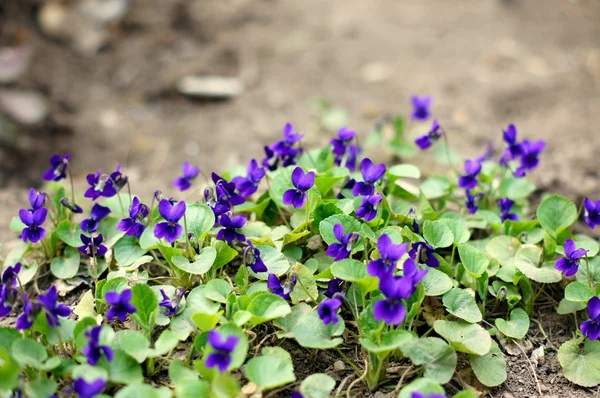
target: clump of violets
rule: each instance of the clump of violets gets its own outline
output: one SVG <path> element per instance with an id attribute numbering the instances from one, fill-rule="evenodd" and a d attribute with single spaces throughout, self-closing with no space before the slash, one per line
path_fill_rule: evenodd
<path id="1" fill-rule="evenodd" d="M 67 154 L 63 157 L 57 154 L 51 157 L 50 161 L 51 167 L 43 174 L 42 178 L 46 181 L 59 181 L 66 178 L 66 174 L 69 166 L 70 154 Z"/>
<path id="2" fill-rule="evenodd" d="M 157 224 L 154 229 L 154 236 L 159 239 L 164 238 L 169 243 L 174 243 L 181 235 L 183 231 L 183 227 L 179 224 L 179 220 L 184 216 L 186 209 L 186 204 L 183 200 L 174 205 L 167 199 L 164 199 L 159 202 L 159 212 L 165 221 Z"/>
<path id="3" fill-rule="evenodd" d="M 182 168 L 183 176 L 179 177 L 174 180 L 172 185 L 179 190 L 182 191 L 188 190 L 191 186 L 193 182 L 199 174 L 199 168 L 192 165 L 188 162 L 184 162 Z"/>
<path id="4" fill-rule="evenodd" d="M 415 140 L 415 144 L 422 150 L 425 150 L 431 147 L 437 141 L 444 136 L 444 132 L 437 120 L 434 120 L 431 127 L 428 132 L 428 133 L 420 136 Z"/>
<path id="5" fill-rule="evenodd" d="M 46 219 L 48 213 L 47 209 L 43 207 L 33 211 L 24 209 L 19 210 L 19 217 L 22 223 L 26 225 L 22 232 L 20 237 L 25 242 L 29 242 L 36 243 L 42 240 L 46 234 L 46 230 L 42 226 Z"/>
<path id="6" fill-rule="evenodd" d="M 231 210 L 233 206 L 239 205 L 245 203 L 245 197 L 236 192 L 236 184 L 233 182 L 229 182 L 222 177 L 216 174 L 217 173 L 212 173 L 211 177 L 215 185 L 215 190 L 218 203 L 223 206 L 225 210 L 220 214 Z M 217 215 L 221 215 L 216 213 L 215 213 Z"/>
<path id="7" fill-rule="evenodd" d="M 369 196 L 375 194 L 375 184 L 382 179 L 386 171 L 386 167 L 383 163 L 376 165 L 368 158 L 366 158 L 361 161 L 360 168 L 363 180 L 356 183 L 353 188 L 353 192 L 354 196 Z"/>
<path id="8" fill-rule="evenodd" d="M 297 279 L 296 275 L 292 275 L 285 283 L 282 283 L 280 279 L 274 274 L 268 274 L 267 286 L 272 293 L 277 295 L 281 297 L 286 300 L 288 300 L 295 285 L 296 285 Z"/>
<path id="9" fill-rule="evenodd" d="M 516 128 L 514 124 L 510 124 L 505 131 L 503 129 L 503 139 L 506 144 L 506 147 L 500 159 L 500 164 L 504 165 L 505 167 L 508 166 L 509 161 L 516 159 L 517 157 L 521 155 L 522 151 L 521 143 L 517 142 L 517 132 Z"/>
<path id="10" fill-rule="evenodd" d="M 110 214 L 111 211 L 108 207 L 102 206 L 96 203 L 92 208 L 89 218 L 85 219 L 81 222 L 81 228 L 83 232 L 90 233 L 96 232 L 98 228 L 100 221 Z"/>
<path id="11" fill-rule="evenodd" d="M 464 165 L 464 169 L 466 174 L 459 177 L 458 184 L 459 187 L 469 190 L 474 189 L 477 185 L 477 177 L 481 171 L 481 165 L 479 162 L 472 160 L 467 160 Z"/>
<path id="12" fill-rule="evenodd" d="M 244 242 L 246 239 L 245 235 L 238 231 L 245 225 L 247 221 L 245 217 L 241 215 L 237 215 L 232 218 L 230 218 L 227 214 L 223 214 L 221 217 L 219 222 L 222 227 L 218 232 L 216 238 L 219 240 L 224 240 L 229 243 L 235 241 L 236 239 L 240 242 Z"/>
<path id="13" fill-rule="evenodd" d="M 262 179 L 265 175 L 265 170 L 263 167 L 259 167 L 258 162 L 253 158 L 248 165 L 247 170 L 246 177 L 235 177 L 232 181 L 235 185 L 241 196 L 246 198 L 254 194 L 257 190 Z"/>
<path id="14" fill-rule="evenodd" d="M 436 256 L 435 258 L 435 251 L 433 247 L 425 242 L 417 242 L 413 243 L 409 252 L 409 256 L 418 263 L 426 265 L 433 268 L 437 267 L 441 264 Z"/>
<path id="15" fill-rule="evenodd" d="M 332 152 L 334 155 L 334 164 L 338 166 L 345 166 L 351 171 L 355 171 L 358 152 L 358 146 L 352 143 L 356 136 L 355 132 L 346 127 L 344 127 L 338 130 L 338 134 L 336 138 L 332 139 L 330 143 L 333 147 Z"/>
<path id="16" fill-rule="evenodd" d="M 4 317 L 10 313 L 18 295 L 18 275 L 21 270 L 21 263 L 18 263 L 13 266 L 10 266 L 5 269 L 2 275 L 0 287 L 0 317 Z"/>
<path id="17" fill-rule="evenodd" d="M 68 317 L 71 313 L 71 309 L 67 306 L 63 304 L 58 303 L 58 295 L 56 287 L 52 285 L 45 294 L 38 295 L 38 302 L 40 303 L 42 311 L 45 313 L 49 326 L 53 328 L 60 326 L 60 321 L 59 317 Z"/>
<path id="18" fill-rule="evenodd" d="M 103 243 L 103 235 L 99 234 L 95 237 L 89 237 L 81 233 L 80 238 L 83 244 L 83 245 L 78 247 L 79 252 L 89 257 L 103 257 L 106 253 L 108 251 L 107 247 Z"/>
<path id="19" fill-rule="evenodd" d="M 333 228 L 334 235 L 339 243 L 332 243 L 328 248 L 326 252 L 327 256 L 334 258 L 334 261 L 338 261 L 349 258 L 352 252 L 354 246 L 358 240 L 360 236 L 358 233 L 352 232 L 344 235 L 344 228 L 342 224 L 336 223 Z"/>
<path id="20" fill-rule="evenodd" d="M 600 225 L 600 201 L 595 202 L 590 199 L 586 197 L 584 203 L 585 212 L 584 215 L 584 219 L 586 223 L 592 230 L 595 226 Z"/>
<path id="21" fill-rule="evenodd" d="M 293 205 L 294 208 L 299 209 L 303 208 L 307 201 L 307 191 L 313 187 L 315 180 L 315 173 L 312 171 L 306 174 L 301 167 L 296 167 L 292 173 L 292 182 L 295 188 L 287 190 L 284 192 L 282 200 L 285 205 Z"/>
<path id="22" fill-rule="evenodd" d="M 141 203 L 138 197 L 134 197 L 130 209 L 129 214 L 129 218 L 125 218 L 121 220 L 117 226 L 117 230 L 125 232 L 127 236 L 135 236 L 139 238 L 142 234 L 146 227 L 143 223 L 143 221 L 149 214 L 149 210 L 146 205 Z"/>
<path id="23" fill-rule="evenodd" d="M 539 163 L 539 157 L 545 148 L 546 144 L 542 139 L 534 142 L 527 140 L 520 142 L 517 141 L 517 131 L 515 126 L 512 123 L 507 129 L 503 131 L 503 138 L 506 144 L 506 147 L 504 152 L 500 159 L 500 164 L 506 167 L 509 167 L 509 163 L 514 160 L 518 160 L 520 163 L 519 167 L 513 173 L 515 177 L 522 177 L 537 167 Z"/>
<path id="24" fill-rule="evenodd" d="M 566 277 L 572 276 L 576 274 L 578 270 L 581 258 L 586 256 L 587 250 L 583 249 L 577 249 L 575 242 L 571 239 L 566 239 L 564 246 L 564 250 L 565 256 L 558 259 L 555 263 L 555 269 L 563 272 Z"/>
<path id="25" fill-rule="evenodd" d="M 318 307 L 317 311 L 320 318 L 326 326 L 328 323 L 336 324 L 339 322 L 337 311 L 343 304 L 343 295 L 338 293 L 331 298 L 326 299 L 321 302 Z"/>
<path id="26" fill-rule="evenodd" d="M 93 398 L 99 395 L 103 392 L 106 387 L 107 383 L 104 379 L 100 378 L 96 379 L 93 381 L 89 382 L 82 378 L 79 378 L 73 382 L 73 389 L 79 398 Z"/>
<path id="27" fill-rule="evenodd" d="M 87 181 L 90 186 L 84 194 L 84 197 L 89 198 L 95 200 L 102 196 L 105 197 L 111 197 L 117 194 L 117 191 L 111 178 L 109 175 L 102 174 L 102 170 L 98 170 L 96 174 L 92 173 L 87 175 Z"/>
<path id="28" fill-rule="evenodd" d="M 96 366 L 97 364 L 103 356 L 110 362 L 113 360 L 114 355 L 113 351 L 111 347 L 100 344 L 100 335 L 102 330 L 102 326 L 95 326 L 85 331 L 85 335 L 88 339 L 88 343 L 82 350 L 82 354 L 86 356 L 88 363 L 93 366 Z"/>
<path id="29" fill-rule="evenodd" d="M 479 203 L 480 201 L 483 197 L 483 193 L 474 193 L 470 190 L 465 190 L 466 198 L 465 205 L 467 209 L 469 214 L 475 214 L 477 211 L 479 207 Z"/>
<path id="30" fill-rule="evenodd" d="M 600 298 L 594 295 L 588 302 L 588 313 L 590 319 L 583 322 L 580 326 L 580 330 L 582 334 L 586 337 L 591 340 L 596 340 L 600 338 Z"/>
<path id="31" fill-rule="evenodd" d="M 165 316 L 171 316 L 177 314 L 179 309 L 179 305 L 184 295 L 184 290 L 178 290 L 173 298 L 170 298 L 162 288 L 160 290 L 163 300 L 159 302 L 159 306 L 166 309 Z"/>
<path id="32" fill-rule="evenodd" d="M 255 248 L 251 242 L 248 240 L 245 242 L 249 245 L 244 249 L 244 260 L 246 265 L 250 266 L 253 272 L 258 273 L 265 272 L 269 271 L 261 257 L 261 253 L 260 253 L 259 249 Z"/>
<path id="33" fill-rule="evenodd" d="M 377 248 L 380 254 L 380 258 L 372 261 L 368 264 L 367 269 L 368 273 L 372 276 L 376 276 L 382 278 L 392 275 L 396 269 L 398 260 L 400 260 L 406 253 L 408 243 L 394 244 L 391 239 L 387 234 L 382 234 L 377 241 Z"/>
<path id="34" fill-rule="evenodd" d="M 510 199 L 506 198 L 502 198 L 498 200 L 498 204 L 500 211 L 500 215 L 502 223 L 503 222 L 507 220 L 517 221 L 518 220 L 518 216 L 514 213 L 510 212 L 514 204 L 514 201 Z"/>
<path id="35" fill-rule="evenodd" d="M 211 330 L 208 334 L 208 343 L 213 350 L 207 355 L 205 365 L 208 368 L 217 368 L 218 371 L 222 373 L 226 371 L 231 363 L 232 359 L 232 354 L 239 341 L 239 337 L 235 336 L 223 336 L 215 330 Z"/>
<path id="36" fill-rule="evenodd" d="M 107 313 L 106 312 L 108 322 L 112 322 L 116 317 L 120 322 L 125 322 L 129 314 L 133 314 L 137 311 L 135 307 L 131 302 L 132 296 L 132 292 L 130 289 L 126 289 L 120 295 L 118 292 L 114 291 L 107 292 L 105 295 L 105 299 L 109 307 Z"/>
<path id="37" fill-rule="evenodd" d="M 425 96 L 421 97 L 414 95 L 411 99 L 411 103 L 413 107 L 413 111 L 411 116 L 412 120 L 423 121 L 427 120 L 430 116 L 430 108 L 434 99 L 430 96 Z"/>
<path id="38" fill-rule="evenodd" d="M 296 159 L 302 152 L 302 148 L 295 148 L 294 145 L 300 141 L 304 136 L 304 134 L 297 134 L 291 124 L 287 123 L 283 129 L 283 139 L 270 146 L 264 146 L 265 156 L 262 162 L 263 166 L 269 170 L 272 171 L 276 170 L 280 164 L 284 167 L 296 164 Z"/>
<path id="39" fill-rule="evenodd" d="M 356 212 L 356 216 L 363 219 L 368 222 L 373 220 L 377 215 L 378 206 L 384 197 L 380 194 L 373 194 L 375 195 L 365 196 L 361 199 L 361 203 Z"/>

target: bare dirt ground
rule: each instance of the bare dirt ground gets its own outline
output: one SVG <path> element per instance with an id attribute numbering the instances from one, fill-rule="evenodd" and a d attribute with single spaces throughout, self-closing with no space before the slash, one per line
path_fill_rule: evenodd
<path id="1" fill-rule="evenodd" d="M 23 32 L 34 51 L 34 64 L 19 86 L 39 89 L 51 99 L 51 116 L 44 125 L 23 130 L 34 142 L 26 151 L 1 147 L 0 238 L 4 242 L 16 239 L 6 226 L 26 198 L 25 185 L 38 184 L 50 154 L 71 152 L 77 179 L 97 169 L 111 169 L 119 162 L 124 163 L 135 191 L 149 196 L 156 188 L 171 193 L 171 183 L 184 159 L 199 165 L 206 171 L 220 171 L 262 155 L 262 147 L 278 137 L 284 122 L 291 121 L 302 131 L 311 121 L 310 99 L 321 96 L 345 107 L 350 115 L 350 127 L 364 134 L 370 130 L 376 117 L 386 112 L 408 112 L 411 94 L 427 94 L 435 96 L 434 112 L 450 136 L 451 144 L 466 156 L 482 152 L 489 138 L 500 144 L 501 129 L 513 121 L 522 136 L 547 139 L 548 147 L 540 170 L 533 177 L 542 189 L 565 193 L 575 200 L 587 195 L 600 196 L 597 131 L 600 121 L 600 0 L 435 0 L 305 1 L 275 0 L 133 0 L 126 18 L 111 29 L 108 43 L 97 55 L 82 55 L 66 41 L 48 38 L 36 23 L 36 11 L 41 1 L 1 0 L 0 5 L 0 44 L 9 44 L 17 32 Z M 230 101 L 194 101 L 177 93 L 175 83 L 182 75 L 207 73 L 242 77 L 246 92 Z M 509 392 L 516 398 L 537 395 L 526 365 L 515 363 L 505 390 L 494 392 L 495 398 Z M 556 359 L 552 368 L 540 376 L 549 396 L 593 396 L 584 390 L 573 388 L 558 374 Z M 312 143 L 326 142 L 330 137 L 310 137 Z M 417 161 L 427 165 L 428 157 Z"/>

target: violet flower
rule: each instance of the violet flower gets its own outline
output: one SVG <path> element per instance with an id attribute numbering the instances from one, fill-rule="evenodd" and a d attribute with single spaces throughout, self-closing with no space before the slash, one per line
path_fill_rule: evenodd
<path id="1" fill-rule="evenodd" d="M 600 338 L 600 298 L 594 295 L 588 302 L 588 312 L 590 319 L 583 322 L 580 326 L 580 330 L 582 334 L 591 340 L 596 340 Z"/>
<path id="2" fill-rule="evenodd" d="M 67 154 L 63 157 L 56 155 L 52 156 L 50 160 L 51 168 L 46 171 L 42 176 L 44 180 L 49 181 L 59 181 L 66 178 L 66 174 L 69 163 L 70 158 L 70 154 Z"/>
<path id="3" fill-rule="evenodd" d="M 527 172 L 534 170 L 539 164 L 539 157 L 545 148 L 546 144 L 544 140 L 540 140 L 533 142 L 528 140 L 524 140 L 521 144 L 522 152 L 520 158 L 520 166 L 514 173 L 514 177 L 521 177 L 525 176 Z"/>
<path id="4" fill-rule="evenodd" d="M 75 392 L 78 398 L 93 398 L 99 395 L 103 392 L 106 387 L 107 383 L 103 378 L 99 378 L 91 382 L 87 382 L 84 378 L 79 378 L 74 381 L 73 386 Z"/>
<path id="5" fill-rule="evenodd" d="M 410 398 L 444 398 L 446 397 L 444 394 L 434 393 L 429 394 L 425 393 L 417 392 L 412 392 Z"/>
<path id="6" fill-rule="evenodd" d="M 134 197 L 130 209 L 129 214 L 130 218 L 125 218 L 120 221 L 116 228 L 120 231 L 125 232 L 127 236 L 135 236 L 140 238 L 142 234 L 145 229 L 145 225 L 141 222 L 149 215 L 149 210 L 147 206 L 141 203 L 138 197 Z"/>
<path id="7" fill-rule="evenodd" d="M 356 196 L 369 196 L 374 194 L 375 190 L 374 186 L 384 175 L 386 171 L 386 167 L 383 163 L 376 165 L 368 158 L 366 158 L 361 161 L 360 168 L 363 179 L 363 181 L 358 182 L 354 185 L 352 193 Z"/>
<path id="8" fill-rule="evenodd" d="M 191 187 L 192 183 L 198 175 L 199 171 L 199 168 L 191 165 L 189 162 L 184 162 L 182 167 L 183 175 L 184 176 L 176 178 L 173 182 L 173 186 L 181 191 L 185 191 Z"/>
<path id="9" fill-rule="evenodd" d="M 43 207 L 44 207 L 47 196 L 45 193 L 41 193 L 37 191 L 33 188 L 31 188 L 29 192 L 28 198 L 31 206 L 31 211 L 33 212 Z"/>
<path id="10" fill-rule="evenodd" d="M 588 250 L 582 249 L 577 249 L 575 242 L 570 238 L 565 241 L 564 248 L 565 257 L 558 258 L 555 263 L 555 269 L 564 272 L 565 277 L 569 277 L 573 275 L 578 271 L 579 265 L 581 258 L 585 256 Z"/>
<path id="11" fill-rule="evenodd" d="M 87 175 L 86 179 L 90 187 L 85 191 L 84 197 L 94 200 L 98 199 L 101 196 L 107 197 L 111 197 L 117 194 L 117 190 L 115 188 L 112 179 L 107 175 L 103 175 L 101 170 L 98 170 L 96 174 L 91 173 Z"/>
<path id="12" fill-rule="evenodd" d="M 305 206 L 307 199 L 307 191 L 313 187 L 315 180 L 315 173 L 312 171 L 306 174 L 301 167 L 296 167 L 292 173 L 292 182 L 295 188 L 287 190 L 284 192 L 282 200 L 285 205 L 293 205 L 294 208 L 299 209 Z"/>
<path id="13" fill-rule="evenodd" d="M 27 330 L 31 328 L 41 310 L 40 305 L 36 302 L 29 300 L 28 296 L 25 292 L 23 299 L 24 303 L 23 308 L 21 315 L 17 319 L 15 328 L 18 330 Z"/>
<path id="14" fill-rule="evenodd" d="M 422 150 L 425 150 L 431 147 L 437 141 L 445 135 L 444 131 L 439 124 L 437 120 L 434 120 L 430 129 L 428 133 L 420 136 L 415 140 L 415 144 Z"/>
<path id="15" fill-rule="evenodd" d="M 518 216 L 514 213 L 511 213 L 510 211 L 514 204 L 514 201 L 510 199 L 506 198 L 502 198 L 498 200 L 498 205 L 500 209 L 500 213 L 501 221 L 503 222 L 507 220 L 511 220 L 516 221 L 518 220 Z"/>
<path id="16" fill-rule="evenodd" d="M 483 193 L 473 194 L 472 194 L 470 190 L 465 190 L 466 196 L 466 200 L 465 205 L 468 210 L 469 215 L 470 214 L 475 214 L 477 211 L 479 207 L 479 202 L 483 197 Z"/>
<path id="17" fill-rule="evenodd" d="M 414 120 L 423 121 L 427 120 L 430 116 L 430 107 L 434 99 L 430 96 L 418 97 L 420 96 L 412 96 L 411 101 L 413 108 L 412 119 Z"/>
<path id="18" fill-rule="evenodd" d="M 240 177 L 242 176 L 235 177 L 232 181 L 241 195 L 246 198 L 254 194 L 257 190 L 261 180 L 265 175 L 265 169 L 258 166 L 258 162 L 253 158 L 248 165 L 247 169 L 247 173 L 246 177 Z"/>
<path id="19" fill-rule="evenodd" d="M 396 268 L 397 261 L 405 255 L 409 243 L 393 244 L 391 238 L 386 234 L 382 234 L 379 238 L 377 244 L 377 248 L 380 254 L 380 258 L 372 261 L 368 264 L 367 269 L 369 275 L 384 278 L 392 276 Z"/>
<path id="20" fill-rule="evenodd" d="M 380 194 L 373 194 L 375 195 L 365 196 L 361 199 L 361 205 L 357 208 L 356 212 L 356 216 L 363 219 L 368 222 L 374 220 L 377 214 L 377 207 L 384 197 Z"/>
<path id="21" fill-rule="evenodd" d="M 2 275 L 0 287 L 0 317 L 4 317 L 10 313 L 17 298 L 18 294 L 17 285 L 18 287 L 18 274 L 21 269 L 21 263 L 17 263 L 13 266 L 10 266 L 5 269 Z"/>
<path id="22" fill-rule="evenodd" d="M 334 164 L 338 166 L 344 166 L 353 171 L 356 169 L 356 160 L 358 149 L 357 145 L 351 145 L 352 140 L 356 137 L 356 133 L 346 127 L 342 127 L 338 132 L 337 138 L 332 139 L 330 143 L 332 146 L 332 152 L 334 155 Z"/>
<path id="23" fill-rule="evenodd" d="M 237 239 L 240 242 L 244 242 L 246 239 L 245 235 L 239 232 L 238 229 L 242 228 L 246 223 L 247 221 L 245 217 L 241 215 L 236 215 L 231 219 L 227 214 L 223 214 L 220 219 L 220 223 L 223 228 L 219 230 L 217 234 L 216 239 L 220 240 L 224 240 L 230 243 Z"/>
<path id="24" fill-rule="evenodd" d="M 99 234 L 95 237 L 89 237 L 81 233 L 80 238 L 83 244 L 82 246 L 78 247 L 79 252 L 89 257 L 103 257 L 106 253 L 108 249 L 103 244 L 103 235 Z"/>
<path id="25" fill-rule="evenodd" d="M 114 172 L 110 174 L 110 179 L 116 192 L 118 193 L 128 182 L 128 177 L 121 172 L 121 169 L 122 165 L 118 164 L 115 171 Z"/>
<path id="26" fill-rule="evenodd" d="M 510 124 L 505 131 L 503 129 L 503 139 L 507 145 L 505 150 L 500 160 L 500 164 L 506 167 L 508 166 L 508 162 L 515 159 L 522 154 L 522 148 L 521 144 L 517 140 L 517 132 L 516 128 L 514 124 Z"/>
<path id="27" fill-rule="evenodd" d="M 58 295 L 56 287 L 54 285 L 50 287 L 45 295 L 43 294 L 38 296 L 38 300 L 46 316 L 49 326 L 52 328 L 60 326 L 60 322 L 59 317 L 68 317 L 71 313 L 71 309 L 67 306 L 63 304 L 58 304 Z"/>
<path id="28" fill-rule="evenodd" d="M 102 206 L 96 203 L 91 210 L 90 216 L 88 219 L 84 219 L 81 223 L 81 228 L 83 232 L 91 233 L 95 232 L 98 228 L 99 222 L 107 216 L 111 212 L 108 207 Z"/>
<path id="29" fill-rule="evenodd" d="M 481 165 L 479 162 L 472 160 L 467 160 L 464 165 L 464 167 L 466 174 L 459 177 L 458 182 L 458 186 L 465 189 L 469 190 L 474 189 L 477 185 L 477 177 L 481 171 Z"/>
<path id="30" fill-rule="evenodd" d="M 177 223 L 184 216 L 186 209 L 186 205 L 184 201 L 180 201 L 176 205 L 172 205 L 168 200 L 161 200 L 158 207 L 160 215 L 166 220 L 157 224 L 154 229 L 154 236 L 159 239 L 163 238 L 168 242 L 172 244 L 180 237 L 183 231 L 183 227 Z"/>
<path id="31" fill-rule="evenodd" d="M 338 199 L 343 199 L 346 197 L 343 195 L 343 191 L 346 190 L 352 190 L 355 184 L 356 184 L 356 180 L 352 178 L 348 177 L 347 177 L 345 181 L 344 185 L 341 189 L 337 196 Z"/>
<path id="32" fill-rule="evenodd" d="M 105 294 L 105 300 L 109 306 L 108 310 L 106 314 L 108 322 L 112 322 L 114 318 L 118 318 L 121 322 L 125 322 L 128 314 L 132 314 L 136 312 L 135 306 L 130 302 L 132 297 L 132 292 L 130 289 L 126 289 L 120 294 L 115 291 L 110 291 Z"/>
<path id="33" fill-rule="evenodd" d="M 350 144 L 346 153 L 346 160 L 344 166 L 352 172 L 354 172 L 356 169 L 357 162 L 358 156 L 361 151 L 360 147 L 356 145 L 352 144 Z"/>
<path id="34" fill-rule="evenodd" d="M 60 202 L 62 206 L 66 207 L 74 213 L 78 214 L 83 213 L 83 209 L 79 206 L 76 203 L 72 202 L 66 198 L 62 198 Z"/>
<path id="35" fill-rule="evenodd" d="M 584 206 L 585 210 L 584 217 L 585 221 L 590 228 L 593 229 L 598 225 L 600 225 L 600 200 L 595 202 L 586 197 L 584 202 Z"/>
<path id="36" fill-rule="evenodd" d="M 29 241 L 33 243 L 36 243 L 44 238 L 46 234 L 46 230 L 40 226 L 45 222 L 48 213 L 46 208 L 39 208 L 33 212 L 23 209 L 19 210 L 19 219 L 26 225 L 21 234 L 21 238 L 25 242 Z"/>
<path id="37" fill-rule="evenodd" d="M 231 205 L 227 202 L 220 202 L 215 200 L 210 188 L 206 188 L 204 192 L 205 202 L 210 209 L 212 210 L 215 216 L 215 225 L 219 223 L 220 217 L 221 215 L 226 213 L 231 210 Z"/>
<path id="38" fill-rule="evenodd" d="M 344 234 L 344 228 L 342 224 L 336 223 L 333 228 L 334 235 L 339 243 L 333 243 L 327 248 L 326 252 L 327 256 L 334 258 L 334 261 L 338 261 L 349 258 L 352 252 L 353 247 L 356 243 L 359 237 L 357 233 L 353 232 L 347 233 L 349 234 Z"/>
<path id="39" fill-rule="evenodd" d="M 302 148 L 293 148 L 293 146 L 303 138 L 305 134 L 296 134 L 291 124 L 287 123 L 284 127 L 283 132 L 283 140 L 279 141 L 272 145 L 264 147 L 265 157 L 262 161 L 262 165 L 266 168 L 272 171 L 276 170 L 280 163 L 285 167 L 296 164 L 296 157 L 302 153 Z"/>
<path id="40" fill-rule="evenodd" d="M 297 281 L 296 275 L 294 275 L 286 282 L 282 284 L 279 278 L 274 274 L 268 274 L 267 286 L 273 294 L 279 295 L 281 297 L 286 300 L 289 299 L 291 293 Z"/>
<path id="41" fill-rule="evenodd" d="M 408 258 L 403 265 L 403 276 L 410 279 L 412 281 L 413 287 L 417 285 L 425 276 L 428 272 L 427 269 L 419 269 L 416 263 L 412 258 Z"/>
<path id="42" fill-rule="evenodd" d="M 337 311 L 343 304 L 343 296 L 340 294 L 336 294 L 334 297 L 323 300 L 319 305 L 317 311 L 320 318 L 326 326 L 328 323 L 336 324 L 339 322 Z"/>
<path id="43" fill-rule="evenodd" d="M 226 371 L 232 360 L 231 356 L 239 341 L 239 337 L 235 336 L 223 336 L 215 330 L 208 331 L 208 342 L 212 350 L 207 356 L 205 366 L 210 369 L 211 368 L 216 367 L 218 371 L 222 373 Z"/>
<path id="44" fill-rule="evenodd" d="M 379 287 L 385 298 L 376 302 L 373 309 L 374 320 L 379 321 L 383 320 L 387 325 L 398 325 L 402 323 L 407 313 L 407 311 L 402 301 L 408 299 L 412 294 L 414 290 L 412 278 L 407 276 L 403 277 L 389 275 L 389 276 L 380 278 L 379 283 Z"/>
<path id="45" fill-rule="evenodd" d="M 343 284 L 343 280 L 335 278 L 329 281 L 327 290 L 323 293 L 324 295 L 325 296 L 329 298 L 333 298 L 334 294 L 341 293 L 342 291 L 341 285 Z"/>
<path id="46" fill-rule="evenodd" d="M 180 303 L 184 295 L 184 290 L 178 290 L 174 298 L 172 299 L 167 295 L 165 291 L 161 287 L 160 292 L 163 298 L 163 300 L 158 305 L 167 309 L 165 315 L 170 316 L 175 315 L 178 311 Z"/>
<path id="47" fill-rule="evenodd" d="M 213 172 L 211 176 L 214 183 L 218 202 L 226 205 L 231 206 L 239 205 L 245 203 L 245 198 L 241 195 L 235 192 L 236 188 L 236 184 L 233 182 L 229 182 L 215 173 Z"/>
<path id="48" fill-rule="evenodd" d="M 261 257 L 261 253 L 260 253 L 259 249 L 255 248 L 251 242 L 248 240 L 245 242 L 249 245 L 244 249 L 244 260 L 247 265 L 251 268 L 253 272 L 258 273 L 265 272 L 269 271 Z"/>
<path id="49" fill-rule="evenodd" d="M 100 345 L 100 337 L 102 326 L 96 326 L 92 327 L 85 331 L 85 335 L 88 339 L 88 343 L 82 350 L 82 354 L 86 356 L 89 364 L 95 367 L 104 354 L 108 362 L 112 362 L 114 356 L 113 351 L 110 346 Z"/>
<path id="50" fill-rule="evenodd" d="M 411 248 L 408 254 L 414 260 L 421 264 L 424 264 L 428 266 L 433 268 L 437 267 L 441 264 L 436 256 L 435 258 L 435 252 L 434 248 L 430 245 L 424 242 L 417 242 L 412 244 Z"/>

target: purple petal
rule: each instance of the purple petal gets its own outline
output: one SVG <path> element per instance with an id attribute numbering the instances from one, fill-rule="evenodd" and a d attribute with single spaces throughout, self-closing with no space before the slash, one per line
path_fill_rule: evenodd
<path id="1" fill-rule="evenodd" d="M 576 246 L 575 242 L 571 239 L 570 238 L 566 240 L 564 246 L 565 255 L 570 258 L 572 253 L 576 250 Z"/>
<path id="2" fill-rule="evenodd" d="M 177 222 L 178 220 L 182 218 L 186 210 L 186 204 L 184 201 L 180 201 L 174 206 L 173 206 L 170 212 L 169 217 L 169 221 Z"/>
<path id="3" fill-rule="evenodd" d="M 590 318 L 595 320 L 599 320 L 600 316 L 600 298 L 596 296 L 593 296 L 588 302 L 588 311 Z"/>
<path id="4" fill-rule="evenodd" d="M 164 199 L 159 202 L 159 203 L 158 207 L 160 215 L 166 220 L 170 221 L 169 216 L 171 213 L 173 206 L 168 200 Z"/>
<path id="5" fill-rule="evenodd" d="M 294 208 L 299 209 L 303 208 L 306 203 L 307 199 L 307 197 L 306 193 L 297 191 L 294 196 L 292 203 Z"/>
<path id="6" fill-rule="evenodd" d="M 342 224 L 336 223 L 333 228 L 334 235 L 336 239 L 340 242 L 341 242 L 344 234 L 344 228 Z"/>
<path id="7" fill-rule="evenodd" d="M 282 199 L 282 200 L 285 205 L 291 205 L 294 200 L 297 190 L 293 189 L 290 189 L 286 191 L 285 192 Z"/>

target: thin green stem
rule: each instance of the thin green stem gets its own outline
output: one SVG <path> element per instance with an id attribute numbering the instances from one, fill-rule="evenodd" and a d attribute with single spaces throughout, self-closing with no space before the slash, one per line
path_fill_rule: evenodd
<path id="1" fill-rule="evenodd" d="M 343 353 L 339 348 L 340 347 L 335 347 L 336 350 L 340 355 L 344 361 L 354 369 L 359 376 L 360 376 L 362 372 L 361 372 L 360 368 Z"/>

